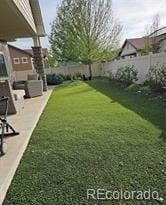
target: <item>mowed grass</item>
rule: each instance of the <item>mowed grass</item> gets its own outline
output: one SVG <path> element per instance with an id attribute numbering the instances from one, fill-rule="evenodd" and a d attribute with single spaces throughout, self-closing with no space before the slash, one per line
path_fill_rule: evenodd
<path id="1" fill-rule="evenodd" d="M 87 200 L 87 189 L 129 190 L 134 191 L 151 189 L 159 192 L 161 197 L 166 199 L 166 138 L 165 133 L 166 127 L 166 108 L 164 104 L 156 101 L 149 100 L 137 94 L 127 92 L 106 80 L 95 80 L 87 84 L 79 81 L 62 85 L 55 89 L 41 118 L 33 134 L 29 145 L 25 153 L 6 198 L 4 205 L 66 205 L 109 204 L 158 204 L 158 201 L 109 201 Z"/>

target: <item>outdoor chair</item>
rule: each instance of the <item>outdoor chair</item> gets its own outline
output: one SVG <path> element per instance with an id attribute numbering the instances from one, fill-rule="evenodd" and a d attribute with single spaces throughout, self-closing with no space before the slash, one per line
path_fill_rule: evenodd
<path id="1" fill-rule="evenodd" d="M 31 98 L 39 96 L 42 96 L 43 94 L 43 84 L 42 80 L 38 80 L 38 75 L 36 74 L 30 74 L 32 75 L 28 75 L 28 77 L 26 81 L 16 81 L 13 83 L 13 87 L 14 91 L 16 88 L 16 90 L 23 89 L 25 90 L 25 97 L 27 98 Z"/>
<path id="2" fill-rule="evenodd" d="M 6 154 L 7 150 L 7 145 L 4 141 L 4 137 L 8 136 L 12 136 L 19 135 L 19 133 L 15 131 L 15 129 L 7 122 L 8 108 L 9 98 L 7 97 L 1 97 L 0 100 L 0 114 L 1 112 L 0 117 L 0 151 L 1 155 L 2 155 Z"/>

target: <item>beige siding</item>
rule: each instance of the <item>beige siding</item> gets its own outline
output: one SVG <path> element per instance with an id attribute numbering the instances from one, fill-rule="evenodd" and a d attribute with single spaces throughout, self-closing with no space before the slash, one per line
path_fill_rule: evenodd
<path id="1" fill-rule="evenodd" d="M 32 13 L 31 8 L 29 2 L 29 0 L 13 0 L 17 7 L 18 7 L 22 14 L 25 18 L 34 31 L 36 32 L 36 29 Z"/>
<path id="2" fill-rule="evenodd" d="M 123 49 L 122 54 L 121 52 L 121 56 L 128 55 L 134 53 L 136 53 L 136 49 L 130 44 L 129 45 L 128 41 Z"/>

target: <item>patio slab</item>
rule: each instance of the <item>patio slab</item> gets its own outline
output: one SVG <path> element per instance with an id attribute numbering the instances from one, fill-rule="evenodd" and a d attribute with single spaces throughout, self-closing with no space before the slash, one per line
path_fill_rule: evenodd
<path id="1" fill-rule="evenodd" d="M 52 92 L 53 88 L 52 88 L 45 92 L 43 96 L 25 100 L 25 104 L 24 109 L 20 110 L 17 114 L 9 117 L 8 120 L 15 129 L 20 132 L 20 135 L 12 137 L 5 139 L 8 145 L 8 151 L 6 155 L 2 157 L 0 157 L 0 205 L 2 205 L 4 199 L 6 195 L 8 189 L 10 185 L 18 166 L 20 161 L 27 146 L 33 131 L 45 107 Z"/>

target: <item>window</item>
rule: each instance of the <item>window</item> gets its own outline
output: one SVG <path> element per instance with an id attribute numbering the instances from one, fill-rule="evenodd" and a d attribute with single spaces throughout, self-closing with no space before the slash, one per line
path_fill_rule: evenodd
<path id="1" fill-rule="evenodd" d="M 13 58 L 14 64 L 20 64 L 20 59 L 18 58 Z"/>
<path id="2" fill-rule="evenodd" d="M 8 75 L 6 66 L 5 61 L 3 54 L 0 54 L 0 78 L 3 77 L 7 77 Z"/>
<path id="3" fill-rule="evenodd" d="M 22 57 L 22 63 L 24 64 L 28 63 L 28 58 L 26 57 Z"/>

